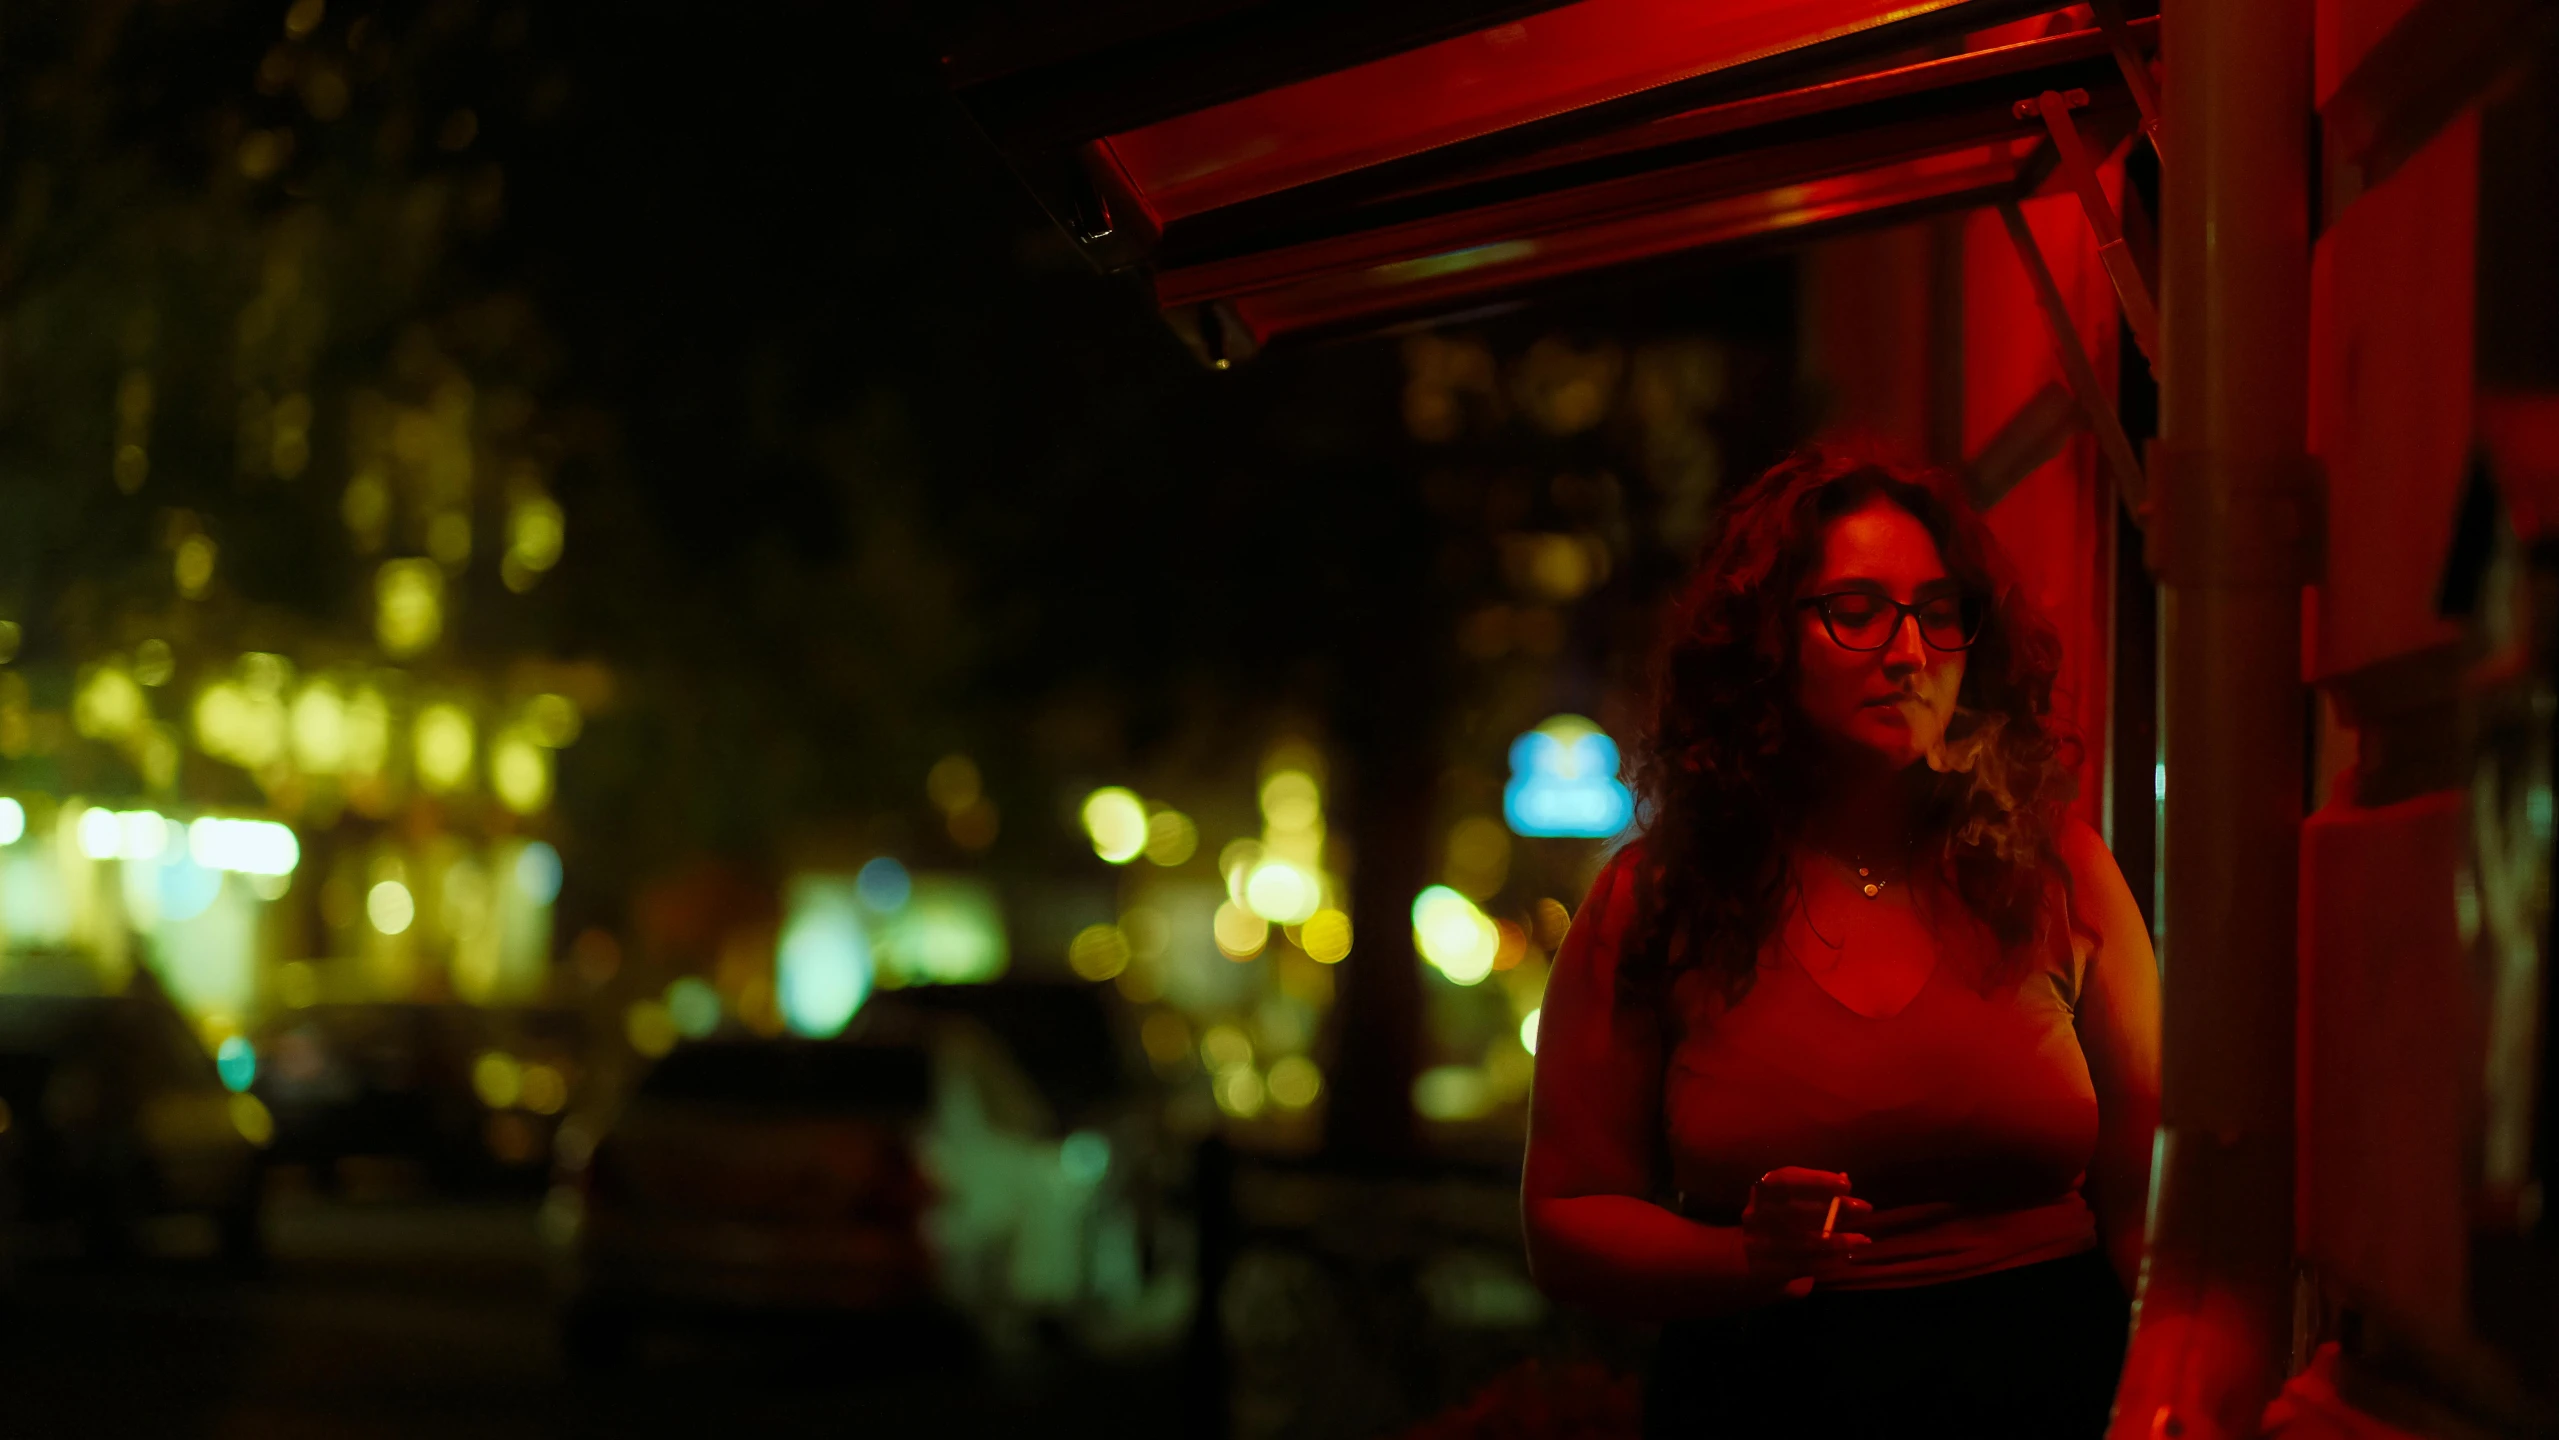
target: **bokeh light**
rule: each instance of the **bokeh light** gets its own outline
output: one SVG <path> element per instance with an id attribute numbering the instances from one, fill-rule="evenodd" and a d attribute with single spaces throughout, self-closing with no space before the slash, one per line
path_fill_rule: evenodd
<path id="1" fill-rule="evenodd" d="M 1426 1070 L 1414 1081 L 1413 1100 L 1416 1111 L 1427 1119 L 1444 1122 L 1476 1119 L 1488 1112 L 1492 1103 L 1490 1088 L 1483 1070 L 1473 1066 L 1445 1065 Z"/>
<path id="2" fill-rule="evenodd" d="M 257 1056 L 253 1045 L 246 1037 L 235 1034 L 224 1038 L 215 1049 L 215 1066 L 218 1077 L 227 1089 L 236 1093 L 248 1090 L 254 1082 L 257 1071 Z"/>
<path id="3" fill-rule="evenodd" d="M 1069 967 L 1081 978 L 1095 982 L 1109 981 L 1124 971 L 1131 957 L 1131 947 L 1119 927 L 1109 924 L 1093 924 L 1078 932 L 1068 946 Z"/>
<path id="4" fill-rule="evenodd" d="M 1253 1048 L 1249 1038 L 1237 1025 L 1219 1024 L 1209 1028 L 1201 1038 L 1200 1047 L 1202 1062 L 1213 1071 L 1251 1065 L 1253 1058 Z"/>
<path id="5" fill-rule="evenodd" d="M 406 658 L 428 649 L 440 638 L 443 629 L 444 571 L 430 558 L 391 559 L 378 569 L 376 579 L 376 636 L 385 651 L 396 658 Z"/>
<path id="6" fill-rule="evenodd" d="M 253 1147 L 263 1148 L 273 1142 L 275 1130 L 272 1114 L 261 1100 L 252 1093 L 233 1093 L 228 1102 L 229 1114 L 235 1130 Z"/>
<path id="7" fill-rule="evenodd" d="M 487 1108 L 501 1110 L 514 1106 L 522 1095 L 522 1069 L 519 1061 L 508 1052 L 493 1050 L 480 1054 L 473 1064 L 472 1081 L 474 1092 Z"/>
<path id="8" fill-rule="evenodd" d="M 15 844 L 26 833 L 26 815 L 22 804 L 14 798 L 0 797 L 0 846 Z"/>
<path id="9" fill-rule="evenodd" d="M 557 1067 L 542 1063 L 529 1063 L 522 1068 L 521 1103 L 526 1110 L 543 1115 L 557 1114 L 565 1107 L 567 1096 L 567 1079 Z"/>
<path id="10" fill-rule="evenodd" d="M 1265 1084 L 1270 1099 L 1284 1109 L 1303 1109 L 1314 1102 L 1321 1090 L 1321 1072 L 1314 1062 L 1303 1056 L 1289 1056 L 1275 1063 L 1269 1071 Z"/>
<path id="11" fill-rule="evenodd" d="M 1148 816 L 1144 855 L 1153 864 L 1164 867 L 1176 867 L 1189 861 L 1198 849 L 1199 837 L 1196 823 L 1179 811 L 1167 808 Z"/>
<path id="12" fill-rule="evenodd" d="M 1097 856 L 1112 864 L 1125 864 L 1135 859 L 1146 847 L 1148 818 L 1143 802 L 1134 792 L 1118 787 L 1107 787 L 1091 792 L 1081 807 L 1081 819 Z"/>
<path id="13" fill-rule="evenodd" d="M 925 788 L 929 800 L 947 816 L 956 814 L 977 802 L 983 794 L 982 775 L 973 760 L 965 754 L 955 753 L 943 757 L 928 771 Z"/>
<path id="14" fill-rule="evenodd" d="M 624 1018 L 625 1036 L 634 1051 L 647 1058 L 661 1058 L 673 1048 L 680 1036 L 663 1003 L 645 998 L 626 1007 Z"/>
<path id="15" fill-rule="evenodd" d="M 856 874 L 857 897 L 863 905 L 880 914 L 894 914 L 907 904 L 912 894 L 912 879 L 905 866 L 893 857 L 881 856 L 868 861 Z"/>
<path id="16" fill-rule="evenodd" d="M 395 936 L 407 932 L 415 918 L 415 902 L 407 886 L 398 880 L 384 880 L 371 887 L 366 898 L 366 914 L 373 927 L 384 935 Z"/>
<path id="17" fill-rule="evenodd" d="M 1254 1118 L 1263 1109 L 1267 1093 L 1262 1077 L 1248 1065 L 1239 1065 L 1219 1072 L 1214 1079 L 1214 1094 L 1220 1109 L 1231 1116 L 1242 1119 Z"/>
<path id="18" fill-rule="evenodd" d="M 498 734 L 491 749 L 490 772 L 491 787 L 508 810 L 520 815 L 533 815 L 549 804 L 553 785 L 550 751 L 538 744 L 527 730 L 512 727 Z"/>
<path id="19" fill-rule="evenodd" d="M 1230 901 L 1219 905 L 1212 919 L 1212 935 L 1217 948 L 1231 959 L 1242 961 L 1259 955 L 1268 942 L 1269 924 L 1264 918 Z"/>
<path id="20" fill-rule="evenodd" d="M 1445 886 L 1432 886 L 1422 892 L 1413 903 L 1414 940 L 1424 959 L 1457 985 L 1476 985 L 1492 973 L 1499 946 L 1499 929 L 1467 897 Z"/>
<path id="21" fill-rule="evenodd" d="M 1096 1130 L 1082 1129 L 1070 1133 L 1060 1144 L 1059 1169 L 1070 1182 L 1084 1186 L 1096 1185 L 1108 1174 L 1112 1150 L 1109 1138 Z"/>
<path id="22" fill-rule="evenodd" d="M 557 850 L 547 842 L 533 841 L 526 844 L 517 856 L 514 868 L 514 880 L 519 891 L 536 906 L 550 905 L 557 897 L 563 880 L 563 866 Z"/>
<path id="23" fill-rule="evenodd" d="M 1349 955 L 1352 943 L 1352 931 L 1349 916 L 1339 909 L 1326 908 L 1318 910 L 1303 923 L 1299 932 L 1301 946 L 1309 957 L 1322 964 L 1337 964 Z"/>
<path id="24" fill-rule="evenodd" d="M 787 1029 L 808 1038 L 828 1038 L 841 1032 L 868 997 L 873 981 L 873 959 L 868 935 L 860 919 L 854 884 L 840 880 L 810 877 L 795 882 L 777 952 L 777 1002 Z"/>
<path id="25" fill-rule="evenodd" d="M 1521 1020 L 1518 1029 L 1518 1036 L 1522 1048 L 1533 1057 L 1537 1051 L 1539 1025 L 1542 1014 L 1542 1007 L 1529 1011 Z"/>
<path id="26" fill-rule="evenodd" d="M 1511 829 L 1522 835 L 1597 838 L 1615 835 L 1633 821 L 1634 803 L 1630 789 L 1618 778 L 1620 754 L 1614 741 L 1589 720 L 1576 715 L 1557 715 L 1518 737 L 1510 748 L 1512 775 L 1504 791 L 1504 815 Z"/>
<path id="27" fill-rule="evenodd" d="M 1321 906 L 1320 881 L 1300 867 L 1281 860 L 1266 860 L 1251 871 L 1244 886 L 1247 909 L 1273 924 L 1298 925 L 1314 915 Z"/>
<path id="28" fill-rule="evenodd" d="M 449 793 L 462 789 L 470 778 L 476 745 L 471 716 L 458 705 L 438 702 L 421 708 L 414 723 L 415 764 L 420 781 L 432 792 Z"/>
<path id="29" fill-rule="evenodd" d="M 1298 831 L 1313 828 L 1322 818 L 1320 789 L 1312 777 L 1302 770 L 1284 769 L 1267 776 L 1261 787 L 1260 804 L 1266 823 L 1275 831 Z"/>
<path id="30" fill-rule="evenodd" d="M 679 1034 L 688 1039 L 706 1038 L 716 1031 L 721 1019 L 723 1007 L 717 991 L 705 980 L 696 976 L 684 976 L 671 983 L 665 995 L 666 1009 Z"/>
<path id="31" fill-rule="evenodd" d="M 296 764 L 309 773 L 325 775 L 338 773 L 346 764 L 348 745 L 347 707 L 337 685 L 323 678 L 306 683 L 292 705 L 290 717 L 291 744 Z"/>

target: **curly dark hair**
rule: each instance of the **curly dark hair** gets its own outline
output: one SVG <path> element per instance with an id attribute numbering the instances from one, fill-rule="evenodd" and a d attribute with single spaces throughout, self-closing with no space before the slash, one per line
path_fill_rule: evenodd
<path id="1" fill-rule="evenodd" d="M 1825 525 L 1879 496 L 1909 512 L 1933 535 L 1948 573 L 1984 611 L 1944 744 L 1918 776 L 1920 829 L 1913 870 L 1921 892 L 1951 893 L 1990 930 L 2012 964 L 2049 931 L 2054 876 L 2068 881 L 2054 843 L 2076 787 L 2071 768 L 2079 746 L 2050 713 L 2060 640 L 2016 585 L 2007 557 L 1954 477 L 1852 451 L 1812 446 L 1783 461 L 1725 501 L 1705 545 L 1704 558 L 1671 608 L 1653 672 L 1652 713 L 1632 761 L 1645 829 L 1635 851 L 1637 912 L 1618 969 L 1626 999 L 1656 1000 L 1677 972 L 1700 967 L 1733 1003 L 1747 994 L 1795 878 L 1788 858 L 1812 799 L 1813 734 L 1793 703 L 1799 590 L 1816 564 Z"/>

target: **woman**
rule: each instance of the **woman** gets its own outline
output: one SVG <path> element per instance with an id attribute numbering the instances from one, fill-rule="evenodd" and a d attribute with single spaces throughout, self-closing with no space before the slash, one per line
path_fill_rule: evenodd
<path id="1" fill-rule="evenodd" d="M 1950 478 L 1816 450 L 1785 461 L 1728 502 L 1703 565 L 1676 607 L 1657 669 L 1656 714 L 1637 756 L 1646 832 L 1604 869 L 1563 947 L 1545 996 L 1523 1201 L 1531 1267 L 1549 1294 L 1621 1317 L 1665 1322 L 1647 1407 L 1652 1435 L 2100 1435 L 2107 1419 L 2140 1254 L 2157 1095 L 2158 984 L 2145 923 L 2100 838 L 2069 814 L 2068 746 L 2049 713 L 2059 644 L 2019 593 L 1989 531 Z"/>

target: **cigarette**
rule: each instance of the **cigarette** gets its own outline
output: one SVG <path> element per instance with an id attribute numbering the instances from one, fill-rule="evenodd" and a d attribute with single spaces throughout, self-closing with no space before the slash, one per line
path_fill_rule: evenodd
<path id="1" fill-rule="evenodd" d="M 1835 1195 L 1829 1203 L 1819 1238 L 1827 1239 L 1832 1237 L 1841 1201 L 1841 1197 Z"/>

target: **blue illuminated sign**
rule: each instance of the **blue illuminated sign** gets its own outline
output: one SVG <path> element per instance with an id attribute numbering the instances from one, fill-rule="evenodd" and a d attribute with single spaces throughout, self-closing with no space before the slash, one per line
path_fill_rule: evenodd
<path id="1" fill-rule="evenodd" d="M 1632 792 L 1618 779 L 1619 753 L 1616 744 L 1592 723 L 1577 716 L 1556 716 L 1518 738 L 1509 751 L 1513 774 L 1504 792 L 1504 816 L 1512 831 L 1525 836 L 1605 838 L 1623 831 L 1634 815 Z"/>

